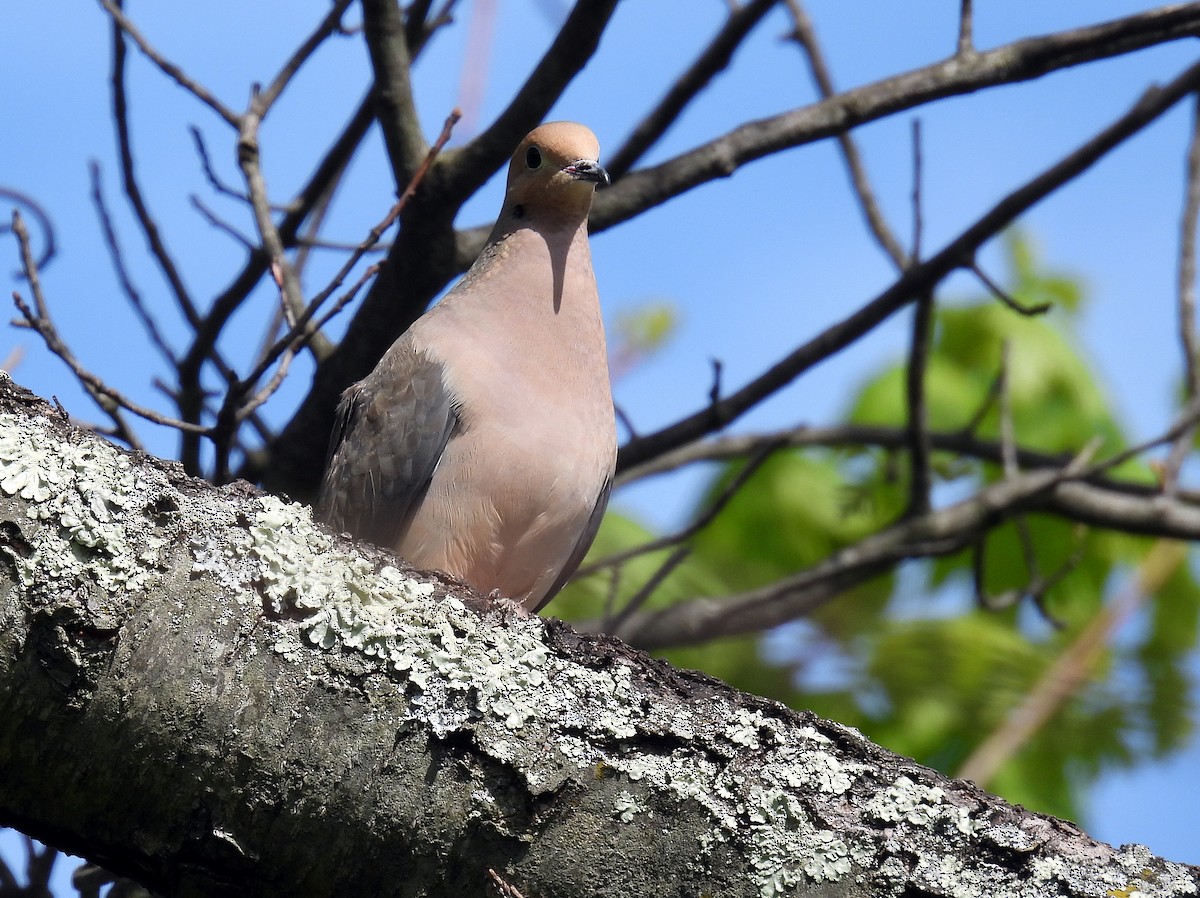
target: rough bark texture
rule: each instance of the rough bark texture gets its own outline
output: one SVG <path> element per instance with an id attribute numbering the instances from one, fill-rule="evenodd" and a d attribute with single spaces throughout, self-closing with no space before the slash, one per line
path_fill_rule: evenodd
<path id="1" fill-rule="evenodd" d="M 393 557 L 343 542 L 314 527 L 307 510 L 238 486 L 220 489 L 183 477 L 175 466 L 122 452 L 66 424 L 53 409 L 18 388 L 2 384 L 0 402 L 0 819 L 171 895 L 482 895 L 490 866 L 527 896 L 1003 895 L 1162 896 L 1196 894 L 1200 871 L 1154 858 L 1144 847 L 1109 848 L 1060 820 L 1035 815 L 878 748 L 852 730 L 746 695 L 698 674 L 677 671 L 613 640 L 581 636 L 564 625 L 491 607 L 460 588 L 401 568 Z"/>

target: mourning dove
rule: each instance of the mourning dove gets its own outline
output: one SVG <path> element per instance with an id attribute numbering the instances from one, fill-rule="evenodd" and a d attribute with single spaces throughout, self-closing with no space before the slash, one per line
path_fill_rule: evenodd
<path id="1" fill-rule="evenodd" d="M 616 437 L 605 341 L 587 234 L 587 219 L 596 186 L 610 180 L 598 161 L 599 144 L 591 131 L 578 123 L 559 122 L 540 125 L 522 141 L 511 159 L 503 208 L 483 250 L 464 278 L 392 345 L 372 373 L 343 393 L 317 516 L 356 537 L 393 550 L 416 567 L 446 571 L 486 594 L 495 592 L 537 611 L 561 589 L 590 546 L 608 501 L 616 458 Z"/>

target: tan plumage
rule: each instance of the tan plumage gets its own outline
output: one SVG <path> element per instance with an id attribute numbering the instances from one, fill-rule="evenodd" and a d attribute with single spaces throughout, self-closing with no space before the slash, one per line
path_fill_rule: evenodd
<path id="1" fill-rule="evenodd" d="M 587 219 L 595 187 L 609 178 L 598 163 L 598 142 L 583 125 L 559 121 L 536 128 L 519 145 L 509 166 L 507 189 L 500 216 L 480 256 L 462 280 L 395 342 L 371 374 L 344 392 L 328 468 L 318 504 L 318 516 L 359 538 L 393 549 L 417 568 L 442 570 L 463 579 L 485 594 L 494 590 L 535 610 L 549 601 L 582 560 L 606 507 L 615 463 L 616 439 L 604 336 L 587 236 Z"/>

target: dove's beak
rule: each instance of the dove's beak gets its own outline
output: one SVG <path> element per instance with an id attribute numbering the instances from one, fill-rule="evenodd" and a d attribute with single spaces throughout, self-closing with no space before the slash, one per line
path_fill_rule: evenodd
<path id="1" fill-rule="evenodd" d="M 567 166 L 564 170 L 574 176 L 576 179 L 595 182 L 598 188 L 606 187 L 611 184 L 610 176 L 604 168 L 597 162 L 585 159 L 580 159 Z"/>

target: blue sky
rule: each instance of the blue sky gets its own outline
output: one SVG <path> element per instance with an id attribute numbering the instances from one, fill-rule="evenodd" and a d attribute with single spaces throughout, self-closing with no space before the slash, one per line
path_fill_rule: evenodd
<path id="1" fill-rule="evenodd" d="M 595 261 L 608 318 L 651 299 L 667 299 L 679 309 L 682 326 L 669 348 L 616 384 L 616 400 L 641 430 L 650 430 L 704 405 L 713 357 L 723 361 L 725 383 L 734 388 L 889 284 L 892 269 L 865 232 L 834 145 L 822 142 L 761 161 L 593 239 Z M 171 335 L 185 335 L 122 199 L 109 111 L 107 18 L 95 3 L 43 0 L 0 10 L 0 69 L 6 84 L 6 135 L 0 143 L 0 182 L 36 197 L 55 220 L 60 254 L 43 279 L 61 330 L 83 361 L 117 387 L 148 402 L 162 402 L 146 385 L 164 372 L 120 297 L 89 197 L 87 161 L 96 158 L 136 280 Z M 1165 428 L 1181 370 L 1173 319 L 1174 275 L 1190 109 L 1184 103 L 1023 219 L 1047 264 L 1080 277 L 1088 287 L 1083 339 L 1133 440 Z M 942 103 L 920 110 L 924 136 L 924 246 L 933 251 L 998 199 L 1127 109 L 1149 84 L 1168 80 L 1194 61 L 1194 44 L 1179 43 Z M 132 118 L 144 190 L 196 296 L 212 296 L 241 259 L 241 249 L 203 223 L 187 199 L 194 192 L 249 233 L 250 221 L 236 204 L 211 195 L 199 169 L 186 126 L 200 125 L 225 179 L 237 183 L 230 130 L 134 54 L 130 72 Z M 586 122 L 610 151 L 717 28 L 726 10 L 721 0 L 632 0 L 622 4 L 597 56 L 551 114 Z M 316 0 L 216 0 L 202 5 L 130 3 L 130 14 L 157 46 L 236 110 L 244 105 L 252 81 L 264 81 L 326 8 Z M 839 87 L 854 86 L 941 59 L 954 48 L 957 4 L 814 1 L 808 6 Z M 787 19 L 777 10 L 756 31 L 728 71 L 687 112 L 645 161 L 661 161 L 739 123 L 811 102 L 814 93 L 798 49 L 780 39 Z M 1088 831 L 1109 842 L 1141 841 L 1168 857 L 1200 864 L 1199 743 L 1165 764 L 1105 778 L 1094 798 Z M 359 37 L 326 46 L 285 97 L 262 131 L 264 170 L 274 197 L 289 197 L 366 83 L 369 69 Z M 835 419 L 857 382 L 904 351 L 906 324 L 897 318 L 845 353 L 821 365 L 737 425 L 751 430 Z M 504 105 L 554 34 L 546 12 L 565 4 L 500 1 L 479 116 L 483 123 Z M 979 48 L 1140 11 L 1151 4 L 1097 0 L 1084 3 L 977 0 L 975 31 Z M 905 242 L 910 230 L 911 114 L 901 114 L 855 131 L 886 213 Z M 355 242 L 390 208 L 393 191 L 376 134 L 357 158 L 330 217 L 329 235 Z M 419 109 L 431 137 L 460 96 L 466 28 L 445 30 L 416 68 Z M 15 378 L 43 396 L 57 395 L 74 415 L 99 420 L 64 368 L 27 331 L 0 331 L 0 357 L 23 347 Z M 680 519 L 700 471 L 641 485 L 617 496 L 616 505 L 661 526 Z M 223 346 L 233 359 L 257 345 L 272 299 L 264 291 Z M 462 225 L 490 221 L 503 187 L 495 178 L 463 212 Z M 269 412 L 281 422 L 307 387 L 309 372 L 300 364 Z M 144 428 L 148 449 L 171 456 L 176 444 L 170 433 Z M 314 291 L 341 257 L 322 255 L 305 286 Z M 16 249 L 7 237 L 0 244 L 11 289 Z M 977 292 L 973 283 L 956 277 L 941 295 Z M 994 276 L 1003 275 L 994 247 L 982 257 Z"/>

